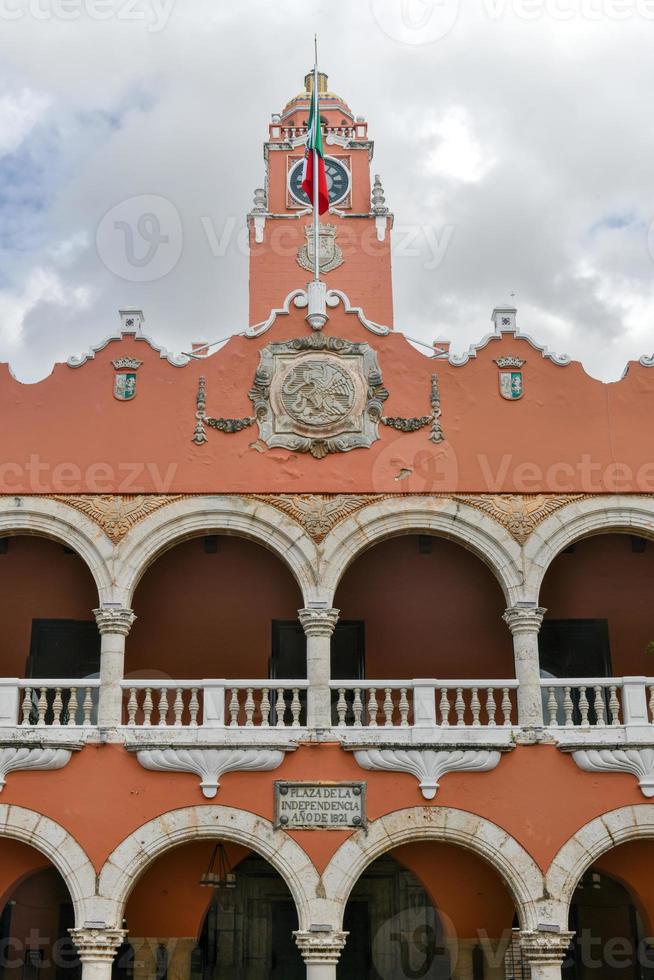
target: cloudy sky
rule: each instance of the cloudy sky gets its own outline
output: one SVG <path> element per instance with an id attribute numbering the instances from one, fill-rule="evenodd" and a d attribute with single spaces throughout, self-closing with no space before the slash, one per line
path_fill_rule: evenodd
<path id="1" fill-rule="evenodd" d="M 261 147 L 271 115 L 298 91 L 311 62 L 313 31 L 320 33 L 321 66 L 330 75 L 330 87 L 369 120 L 375 158 L 396 223 L 394 277 L 397 327 L 428 342 L 445 335 L 459 351 L 488 331 L 491 309 L 514 293 L 520 327 L 554 350 L 582 360 L 588 372 L 607 381 L 619 378 L 627 361 L 654 350 L 654 133 L 652 122 L 654 0 L 460 0 L 412 0 L 58 0 L 0 0 L 0 355 L 23 381 L 45 376 L 55 361 L 84 350 L 117 327 L 119 306 L 142 306 L 148 334 L 177 351 L 199 336 L 213 340 L 243 329 L 247 319 L 247 261 L 243 219 L 264 173 Z M 123 251 L 116 247 L 115 222 L 121 222 Z"/>

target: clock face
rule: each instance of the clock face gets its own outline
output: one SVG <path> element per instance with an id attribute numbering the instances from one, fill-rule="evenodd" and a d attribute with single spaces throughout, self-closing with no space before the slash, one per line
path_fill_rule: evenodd
<path id="1" fill-rule="evenodd" d="M 350 174 L 346 166 L 335 157 L 325 157 L 325 166 L 330 205 L 337 204 L 347 196 L 350 188 Z M 288 184 L 291 194 L 296 201 L 307 206 L 312 205 L 301 186 L 303 166 L 303 161 L 298 161 L 289 172 Z"/>

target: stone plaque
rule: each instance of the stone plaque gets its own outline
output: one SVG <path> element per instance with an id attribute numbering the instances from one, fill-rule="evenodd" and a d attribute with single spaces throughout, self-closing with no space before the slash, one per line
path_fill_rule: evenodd
<path id="1" fill-rule="evenodd" d="M 336 783 L 314 782 L 288 782 L 276 781 L 275 786 L 275 825 L 284 829 L 338 829 L 357 828 L 365 825 L 365 783 L 355 782 Z"/>

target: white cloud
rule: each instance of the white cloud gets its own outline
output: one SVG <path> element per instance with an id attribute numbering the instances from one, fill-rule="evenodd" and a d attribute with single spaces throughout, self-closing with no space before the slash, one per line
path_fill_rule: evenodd
<path id="1" fill-rule="evenodd" d="M 0 156 L 15 152 L 20 146 L 36 124 L 43 116 L 50 103 L 50 98 L 24 87 L 21 91 L 12 94 L 8 92 L 0 97 Z"/>

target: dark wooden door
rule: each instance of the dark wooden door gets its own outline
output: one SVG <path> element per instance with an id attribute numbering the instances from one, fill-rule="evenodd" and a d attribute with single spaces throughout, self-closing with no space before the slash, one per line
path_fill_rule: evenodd
<path id="1" fill-rule="evenodd" d="M 293 901 L 276 900 L 272 903 L 271 916 L 272 936 L 271 967 L 270 980 L 305 980 L 306 974 L 306 968 L 300 952 L 294 940 L 293 933 L 298 927 L 297 915 Z"/>

